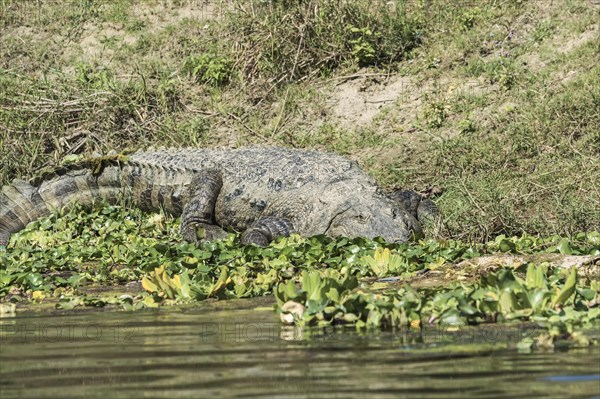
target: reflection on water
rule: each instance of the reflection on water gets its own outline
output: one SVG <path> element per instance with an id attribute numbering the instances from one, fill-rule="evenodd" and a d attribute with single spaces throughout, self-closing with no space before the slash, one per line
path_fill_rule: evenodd
<path id="1" fill-rule="evenodd" d="M 519 354 L 513 347 L 523 335 L 535 336 L 538 331 L 533 327 L 441 328 L 427 330 L 422 335 L 412 331 L 382 332 L 360 335 L 351 330 L 333 333 L 281 327 L 274 312 L 258 301 L 238 302 L 236 310 L 220 309 L 221 304 L 188 309 L 166 309 L 133 313 L 119 312 L 44 314 L 23 314 L 0 320 L 0 397 L 58 397 L 134 397 L 202 398 L 209 397 L 275 397 L 279 398 L 358 397 L 505 398 L 540 397 L 588 398 L 600 396 L 600 347 L 564 352 Z"/>

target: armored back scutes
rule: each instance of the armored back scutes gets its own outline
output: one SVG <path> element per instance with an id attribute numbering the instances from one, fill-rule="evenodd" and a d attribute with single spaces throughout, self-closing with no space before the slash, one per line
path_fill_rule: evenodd
<path id="1" fill-rule="evenodd" d="M 295 232 L 305 235 L 320 234 L 379 236 L 395 241 L 405 241 L 421 231 L 412 209 L 407 211 L 403 203 L 386 197 L 374 181 L 355 162 L 336 154 L 276 147 L 247 147 L 236 150 L 173 148 L 140 151 L 126 155 L 113 155 L 90 158 L 43 172 L 28 182 L 16 180 L 10 185 L 3 187 L 0 196 L 0 246 L 7 246 L 11 234 L 23 229 L 29 222 L 76 202 L 88 205 L 101 198 L 112 203 L 124 197 L 132 200 L 133 204 L 147 211 L 163 210 L 176 216 L 182 215 L 182 232 L 188 241 L 196 239 L 195 229 L 201 227 L 208 232 L 207 239 L 221 237 L 220 227 L 249 232 L 244 237 L 255 237 L 249 241 L 263 245 L 279 235 L 285 235 Z"/>

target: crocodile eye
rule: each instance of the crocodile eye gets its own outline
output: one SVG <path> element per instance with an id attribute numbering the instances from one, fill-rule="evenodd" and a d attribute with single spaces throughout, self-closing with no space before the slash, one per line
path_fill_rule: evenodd
<path id="1" fill-rule="evenodd" d="M 398 217 L 400 214 L 400 212 L 398 208 L 393 208 L 392 211 L 392 218 L 394 219 L 398 218 Z"/>
<path id="2" fill-rule="evenodd" d="M 368 219 L 367 217 L 361 214 L 357 215 L 356 219 L 361 223 L 365 223 Z"/>

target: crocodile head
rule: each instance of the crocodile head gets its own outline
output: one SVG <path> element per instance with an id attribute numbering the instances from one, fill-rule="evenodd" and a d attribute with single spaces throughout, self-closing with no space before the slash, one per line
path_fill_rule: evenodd
<path id="1" fill-rule="evenodd" d="M 382 237 L 389 242 L 404 242 L 420 238 L 423 234 L 421 226 L 415 217 L 405 210 L 398 207 L 396 203 L 387 198 L 375 196 L 368 201 L 361 201 L 348 204 L 337 211 L 333 218 L 326 232 L 329 236 L 366 237 L 371 238 Z"/>

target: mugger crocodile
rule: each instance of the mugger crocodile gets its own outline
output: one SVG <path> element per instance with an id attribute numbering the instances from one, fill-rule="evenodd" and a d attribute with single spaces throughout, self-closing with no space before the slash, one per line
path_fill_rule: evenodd
<path id="1" fill-rule="evenodd" d="M 102 199 L 112 204 L 124 200 L 146 211 L 163 211 L 182 218 L 181 232 L 186 242 L 223 238 L 227 229 L 242 232 L 242 243 L 265 246 L 277 237 L 297 233 L 303 236 L 322 234 L 333 236 L 364 237 L 373 238 L 379 236 L 391 242 L 403 242 L 422 235 L 421 218 L 436 212 L 435 204 L 411 191 L 399 191 L 388 196 L 355 162 L 336 154 L 307 150 L 272 147 L 249 147 L 234 150 L 218 149 L 162 149 L 137 152 L 127 156 L 118 155 L 94 158 L 58 168 L 30 181 L 18 180 L 2 188 L 0 195 L 0 250 L 6 247 L 12 234 L 22 229 L 30 222 L 76 202 L 87 205 Z"/>

